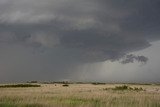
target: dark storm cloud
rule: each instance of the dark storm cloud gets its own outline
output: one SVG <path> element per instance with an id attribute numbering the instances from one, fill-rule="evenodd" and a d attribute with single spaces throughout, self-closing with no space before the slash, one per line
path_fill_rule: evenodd
<path id="1" fill-rule="evenodd" d="M 126 55 L 126 56 L 121 63 L 125 64 L 128 63 L 133 63 L 136 59 L 136 61 L 146 63 L 148 60 L 148 58 L 144 56 L 136 56 L 132 54 L 128 55 Z"/>
<path id="2" fill-rule="evenodd" d="M 46 58 L 45 63 L 50 65 L 48 71 L 52 71 L 54 68 L 58 71 L 59 69 L 63 71 L 67 68 L 70 68 L 73 63 L 95 62 L 99 62 L 108 60 L 115 61 L 123 60 L 124 56 L 126 59 L 121 63 L 126 63 L 133 62 L 135 59 L 139 62 L 145 62 L 148 60 L 145 56 L 141 56 L 130 55 L 130 53 L 136 51 L 144 49 L 150 46 L 150 42 L 155 40 L 159 40 L 160 28 L 160 0 L 131 0 L 133 1 L 125 0 L 58 0 L 0 0 L 0 45 L 1 53 L 10 53 L 11 57 L 14 49 L 9 46 L 23 46 L 20 48 L 13 48 L 17 51 L 19 50 L 28 51 L 31 53 L 27 56 L 21 52 L 16 54 L 18 58 L 19 54 L 34 62 L 43 66 L 42 61 L 43 63 L 43 58 L 41 59 L 41 54 L 44 54 L 43 57 Z M 33 60 L 31 49 L 27 48 L 32 48 L 38 50 L 36 53 L 39 57 L 41 61 Z M 6 56 L 7 58 L 0 61 L 10 61 Z M 7 50 L 3 47 L 8 47 Z M 34 69 L 30 70 L 34 72 Z"/>
<path id="3" fill-rule="evenodd" d="M 84 54 L 79 56 L 80 60 L 99 61 L 112 60 L 116 60 L 122 57 L 130 52 L 140 50 L 150 46 L 149 41 L 159 38 L 159 33 L 160 13 L 159 15 L 160 10 L 159 6 L 160 2 L 159 0 L 139 0 L 131 1 L 123 0 L 119 1 L 115 0 L 101 0 L 103 1 L 89 0 L 86 1 L 82 0 L 77 1 L 71 0 L 46 0 L 48 1 L 40 0 L 0 0 L 0 9 L 0 42 L 6 42 L 19 43 L 24 45 L 28 45 L 47 48 L 50 47 L 54 48 L 56 46 L 72 49 L 72 51 L 79 51 Z"/>

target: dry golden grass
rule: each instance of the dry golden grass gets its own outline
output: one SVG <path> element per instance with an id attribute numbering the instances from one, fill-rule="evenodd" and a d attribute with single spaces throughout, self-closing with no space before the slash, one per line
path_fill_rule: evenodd
<path id="1" fill-rule="evenodd" d="M 69 84 L 69 87 L 63 87 L 62 84 L 42 84 L 42 87 L 18 88 L 0 88 L 0 107 L 160 107 L 160 86 L 152 85 L 128 85 L 131 87 L 141 87 L 147 91 L 132 91 L 128 90 L 124 91 L 106 90 L 103 89 L 108 88 L 113 88 L 118 85 L 119 86 L 122 84 L 115 84 L 117 85 L 112 84 L 104 85 L 81 84 Z"/>

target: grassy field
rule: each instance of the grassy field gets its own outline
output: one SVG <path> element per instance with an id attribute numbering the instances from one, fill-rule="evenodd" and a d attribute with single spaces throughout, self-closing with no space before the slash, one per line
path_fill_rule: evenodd
<path id="1" fill-rule="evenodd" d="M 156 85 L 127 85 L 125 86 L 121 84 L 99 84 L 101 85 L 95 84 L 69 84 L 69 86 L 61 84 L 41 84 L 40 83 L 41 87 L 9 87 L 2 85 L 3 87 L 0 88 L 0 107 L 160 107 L 160 86 Z"/>

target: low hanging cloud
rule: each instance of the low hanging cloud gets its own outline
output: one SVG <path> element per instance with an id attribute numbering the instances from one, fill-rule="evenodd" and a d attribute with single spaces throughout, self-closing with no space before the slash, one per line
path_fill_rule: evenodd
<path id="1" fill-rule="evenodd" d="M 70 68 L 70 65 L 80 63 L 87 63 L 102 62 L 107 60 L 114 61 L 118 61 L 123 60 L 122 63 L 130 63 L 136 60 L 139 62 L 146 62 L 149 60 L 144 55 L 136 56 L 132 54 L 130 55 L 131 52 L 142 50 L 151 46 L 150 42 L 160 39 L 159 32 L 160 26 L 160 0 L 136 0 L 132 1 L 124 0 L 103 0 L 99 1 L 95 0 L 31 0 L 0 0 L 0 42 L 1 46 L 21 46 L 32 54 L 31 50 L 43 50 L 43 52 L 39 51 L 35 52 L 38 55 L 44 54 L 46 58 L 50 57 L 53 61 L 47 61 L 54 63 L 58 62 L 59 65 L 63 66 L 63 65 Z M 12 53 L 13 49 L 8 49 L 7 52 Z M 2 47 L 1 52 L 7 51 Z M 40 62 L 35 61 L 36 64 Z M 53 53 L 48 55 L 49 52 Z"/>
<path id="2" fill-rule="evenodd" d="M 143 62 L 141 63 L 146 63 L 148 60 L 148 58 L 144 56 L 138 56 L 131 54 L 130 55 L 126 55 L 125 58 L 120 62 L 123 64 L 130 63 L 134 63 L 134 61 Z"/>

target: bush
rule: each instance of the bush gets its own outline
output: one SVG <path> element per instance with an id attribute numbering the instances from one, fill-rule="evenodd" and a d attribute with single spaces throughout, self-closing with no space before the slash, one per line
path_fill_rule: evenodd
<path id="1" fill-rule="evenodd" d="M 121 86 L 117 86 L 114 88 L 112 89 L 115 90 L 128 90 L 129 88 L 129 86 L 125 85 Z"/>
<path id="2" fill-rule="evenodd" d="M 96 85 L 105 85 L 106 83 L 94 82 L 91 84 Z"/>
<path id="3" fill-rule="evenodd" d="M 138 88 L 136 87 L 133 88 L 126 85 L 121 85 L 123 86 L 115 86 L 115 88 L 106 88 L 103 90 L 113 90 L 120 91 L 118 90 L 122 91 L 126 90 L 133 91 L 145 91 L 142 87 Z"/>
<path id="4" fill-rule="evenodd" d="M 61 85 L 64 87 L 68 87 L 70 85 L 66 84 Z"/>
<path id="5" fill-rule="evenodd" d="M 41 85 L 33 84 L 14 84 L 10 85 L 0 85 L 0 88 L 18 88 L 21 87 L 19 88 L 26 87 L 41 87 Z"/>
<path id="6" fill-rule="evenodd" d="M 139 88 L 135 87 L 134 90 L 135 91 L 143 91 L 145 90 L 141 87 Z"/>

